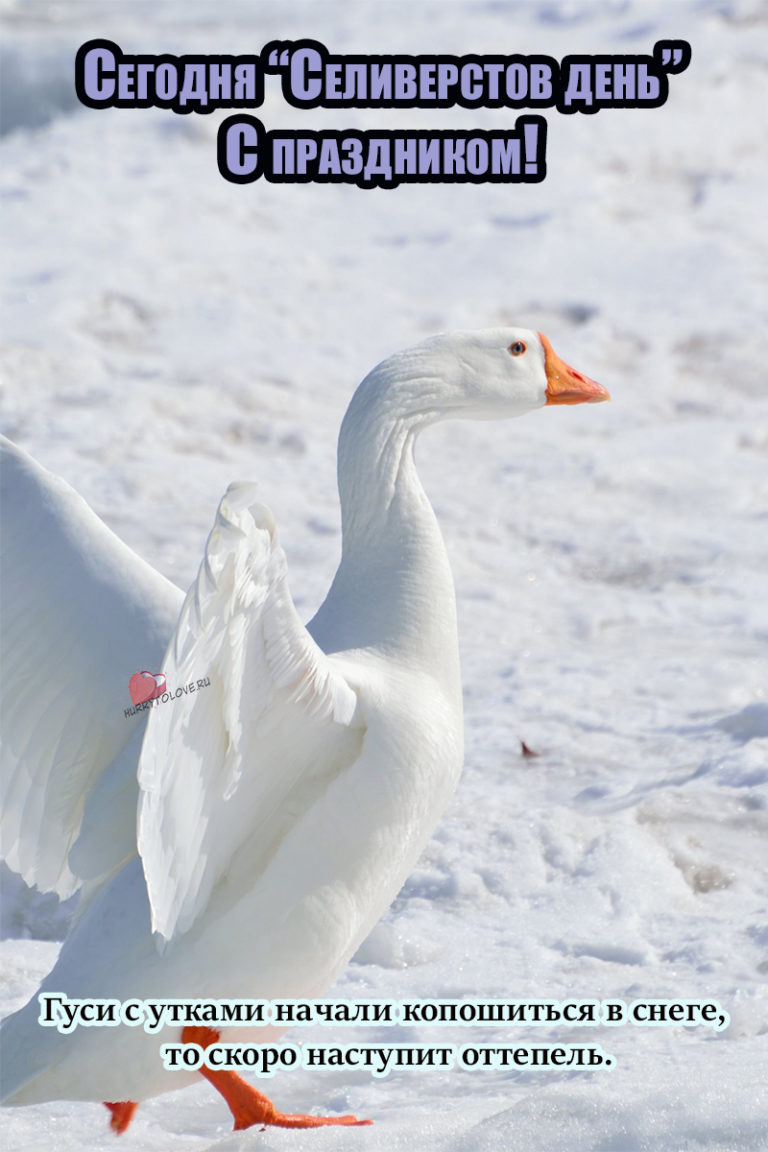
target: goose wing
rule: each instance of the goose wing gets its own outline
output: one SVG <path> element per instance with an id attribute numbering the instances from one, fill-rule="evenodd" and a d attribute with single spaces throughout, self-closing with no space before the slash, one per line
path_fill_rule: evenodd
<path id="1" fill-rule="evenodd" d="M 355 758 L 362 737 L 354 719 L 358 697 L 333 660 L 320 649 L 300 621 L 287 587 L 285 558 L 270 511 L 257 502 L 254 484 L 232 484 L 221 501 L 197 579 L 187 595 L 164 667 L 169 698 L 151 711 L 140 760 L 139 844 L 152 910 L 152 927 L 165 941 L 188 930 L 207 904 L 215 885 L 229 875 L 237 851 L 245 844 L 263 844 L 265 855 L 307 808 L 326 782 Z"/>
<path id="2" fill-rule="evenodd" d="M 1 834 L 5 859 L 31 884 L 68 896 L 79 884 L 67 866 L 68 851 L 79 831 L 86 799 L 106 767 L 116 758 L 143 722 L 142 715 L 127 717 L 129 678 L 139 670 L 159 667 L 183 599 L 181 591 L 139 558 L 105 525 L 69 485 L 37 464 L 27 453 L 0 436 L 0 643 L 3 657 L 0 679 L 0 794 L 2 802 Z"/>

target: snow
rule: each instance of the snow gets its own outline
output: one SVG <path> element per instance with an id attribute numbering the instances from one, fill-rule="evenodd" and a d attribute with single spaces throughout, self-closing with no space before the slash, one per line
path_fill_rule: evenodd
<path id="1" fill-rule="evenodd" d="M 329 998 L 716 999 L 731 1016 L 730 1028 L 421 1027 L 293 1030 L 293 1043 L 598 1043 L 616 1058 L 615 1069 L 401 1070 L 384 1079 L 342 1069 L 281 1072 L 268 1088 L 282 1110 L 346 1110 L 375 1120 L 371 1129 L 232 1133 L 226 1106 L 206 1084 L 144 1103 L 120 1146 L 141 1149 L 369 1149 L 479 1152 L 509 1147 L 578 1152 L 751 1152 L 768 1148 L 768 891 L 765 871 L 768 791 L 768 518 L 768 400 L 764 376 L 767 7 L 751 0 L 506 3 L 200 3 L 4 2 L 2 431 L 67 480 L 132 547 L 183 588 L 193 579 L 219 497 L 232 479 L 256 479 L 281 528 L 295 600 L 307 619 L 323 597 L 339 556 L 339 524 L 333 459 L 339 422 L 356 382 L 383 356 L 439 330 L 514 322 L 544 330 L 561 356 L 611 389 L 613 404 L 541 411 L 512 424 L 445 424 L 423 436 L 418 462 L 446 535 L 458 592 L 467 729 L 466 770 L 453 803 L 415 872 Z M 228 185 L 215 168 L 215 132 L 221 117 L 78 107 L 70 87 L 75 50 L 96 35 L 134 52 L 256 52 L 271 38 L 315 37 L 337 52 L 648 53 L 658 38 L 688 38 L 694 55 L 663 108 L 565 116 L 549 111 L 548 178 L 542 185 L 404 186 L 389 192 L 329 186 Z M 20 1007 L 52 964 L 67 915 L 9 879 L 4 890 L 1 997 L 4 1012 Z M 273 87 L 260 114 L 267 127 L 503 127 L 512 121 L 507 111 L 295 110 Z M 0 1114 L 7 1148 L 114 1149 L 102 1105 L 62 1102 Z"/>

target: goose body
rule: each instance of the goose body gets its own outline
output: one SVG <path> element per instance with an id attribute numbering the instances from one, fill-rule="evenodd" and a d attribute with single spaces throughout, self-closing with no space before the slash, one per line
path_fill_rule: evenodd
<path id="1" fill-rule="evenodd" d="M 40 991 L 87 999 L 307 999 L 324 993 L 392 900 L 421 852 L 457 783 L 463 756 L 461 689 L 453 583 L 439 527 L 415 470 L 413 445 L 422 428 L 444 417 L 492 418 L 519 415 L 547 404 L 603 400 L 606 390 L 567 367 L 537 332 L 507 328 L 437 337 L 379 364 L 356 391 L 340 431 L 338 479 L 342 510 L 342 559 L 328 595 L 311 624 L 303 627 L 291 602 L 273 520 L 249 484 L 233 484 L 222 499 L 199 573 L 186 598 L 121 544 L 72 491 L 11 444 L 4 447 L 4 664 L 16 674 L 3 685 L 4 844 L 7 858 L 28 880 L 64 893 L 83 888 L 73 927 Z M 180 1029 L 80 1027 L 68 1034 L 39 1026 L 38 995 L 4 1023 L 1 1037 L 3 1102 L 19 1106 L 52 1099 L 139 1101 L 194 1081 L 200 1073 L 164 1071 L 158 1047 L 180 1039 Z M 128 678 L 140 668 L 161 669 L 169 687 L 204 684 L 172 701 L 125 718 Z M 276 1028 L 221 1028 L 222 1042 L 274 1041 Z M 69 682 L 78 668 L 100 669 L 95 701 L 76 692 Z M 59 596 L 68 600 L 66 617 L 50 608 Z"/>

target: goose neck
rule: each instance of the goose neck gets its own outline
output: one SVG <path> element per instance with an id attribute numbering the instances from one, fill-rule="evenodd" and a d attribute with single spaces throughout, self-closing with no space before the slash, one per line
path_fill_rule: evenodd
<path id="1" fill-rule="evenodd" d="M 422 428 L 440 418 L 441 412 L 432 399 L 432 386 L 419 388 L 419 381 L 392 382 L 372 374 L 358 389 L 343 422 L 339 440 L 338 475 L 342 514 L 342 560 L 328 597 L 312 626 L 321 643 L 333 633 L 335 650 L 342 647 L 375 648 L 443 678 L 454 692 L 459 684 L 456 616 L 453 583 L 439 525 L 417 474 L 414 459 L 414 443 Z"/>

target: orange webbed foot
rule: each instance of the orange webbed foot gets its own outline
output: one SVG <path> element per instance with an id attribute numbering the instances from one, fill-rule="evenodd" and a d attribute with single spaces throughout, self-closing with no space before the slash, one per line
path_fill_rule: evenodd
<path id="1" fill-rule="evenodd" d="M 198 1070 L 220 1093 L 226 1101 L 234 1118 L 234 1130 L 242 1130 L 258 1124 L 289 1128 L 309 1128 L 332 1125 L 359 1126 L 372 1124 L 371 1120 L 358 1120 L 355 1116 L 323 1117 L 301 1114 L 285 1114 L 277 1111 L 268 1097 L 259 1092 L 232 1070 L 214 1070 L 204 1066 Z M 182 1043 L 197 1043 L 203 1050 L 219 1040 L 219 1033 L 214 1029 L 204 1026 L 191 1026 L 183 1028 Z"/>
<path id="2" fill-rule="evenodd" d="M 352 1126 L 365 1126 L 372 1125 L 372 1121 L 367 1119 L 359 1120 L 353 1115 L 347 1115 L 335 1117 L 320 1117 L 307 1114 L 283 1114 L 273 1109 L 272 1118 L 263 1123 L 284 1128 L 310 1128 L 333 1125 Z M 249 1127 L 257 1120 L 240 1122 L 236 1119 L 234 1130 Z"/>
<path id="3" fill-rule="evenodd" d="M 126 1131 L 130 1124 L 139 1103 L 132 1101 L 122 1101 L 120 1102 L 104 1102 L 111 1113 L 110 1126 L 115 1133 L 119 1135 Z"/>

